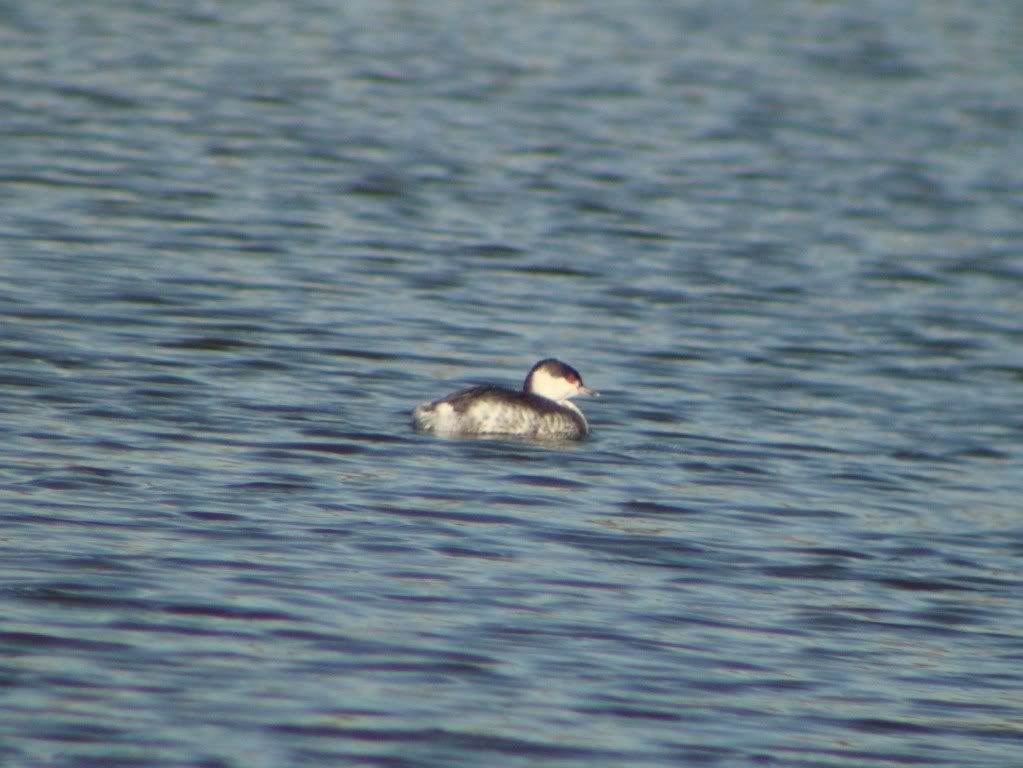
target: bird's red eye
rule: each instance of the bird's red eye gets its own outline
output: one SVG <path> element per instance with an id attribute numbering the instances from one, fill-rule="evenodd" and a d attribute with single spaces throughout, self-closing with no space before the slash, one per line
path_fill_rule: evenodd
<path id="1" fill-rule="evenodd" d="M 578 384 L 578 379 L 575 375 L 571 374 L 567 374 L 565 378 L 568 383 L 574 385 Z"/>

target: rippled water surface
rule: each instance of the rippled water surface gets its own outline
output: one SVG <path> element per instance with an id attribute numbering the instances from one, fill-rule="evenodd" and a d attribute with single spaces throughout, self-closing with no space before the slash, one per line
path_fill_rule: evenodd
<path id="1" fill-rule="evenodd" d="M 0 7 L 0 516 L 0 764 L 15 766 L 747 766 L 1018 766 L 1023 749 L 1023 60 L 1019 4 L 754 2 L 522 3 L 43 3 Z M 549 355 L 571 362 L 604 397 L 581 402 L 594 433 L 578 445 L 436 439 L 410 429 L 410 408 L 472 382 L 518 383 L 533 361 Z"/>

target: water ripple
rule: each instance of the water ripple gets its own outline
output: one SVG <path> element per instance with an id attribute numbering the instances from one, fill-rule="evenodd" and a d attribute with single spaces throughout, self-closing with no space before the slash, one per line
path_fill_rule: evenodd
<path id="1" fill-rule="evenodd" d="M 101 12 L 62 3 L 5 8 L 3 125 L 0 332 L 0 562 L 1 763 L 44 766 L 321 765 L 438 766 L 1017 765 L 1019 753 L 1021 489 L 1019 133 L 1012 3 L 847 5 L 747 4 L 742 13 L 642 1 L 626 15 L 605 2 L 464 10 L 451 2 L 283 8 L 256 1 L 228 16 L 214 5 L 177 14 L 113 2 Z M 456 387 L 488 381 L 517 387 L 534 361 L 554 354 L 574 364 L 604 397 L 584 404 L 593 435 L 575 444 L 433 438 L 410 429 L 410 408 Z"/>

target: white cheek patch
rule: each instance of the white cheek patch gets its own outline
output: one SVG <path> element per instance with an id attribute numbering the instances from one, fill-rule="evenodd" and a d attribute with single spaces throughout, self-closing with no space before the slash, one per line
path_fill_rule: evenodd
<path id="1" fill-rule="evenodd" d="M 576 390 L 564 379 L 552 377 L 546 370 L 541 369 L 535 372 L 532 381 L 532 391 L 537 394 L 552 400 L 559 401 L 564 399 L 572 394 Z"/>

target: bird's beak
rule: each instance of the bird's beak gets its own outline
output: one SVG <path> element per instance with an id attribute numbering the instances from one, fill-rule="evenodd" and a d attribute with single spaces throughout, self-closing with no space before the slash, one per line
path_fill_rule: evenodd
<path id="1" fill-rule="evenodd" d="M 580 385 L 578 389 L 579 394 L 591 396 L 596 397 L 600 396 L 598 392 L 584 385 Z"/>

